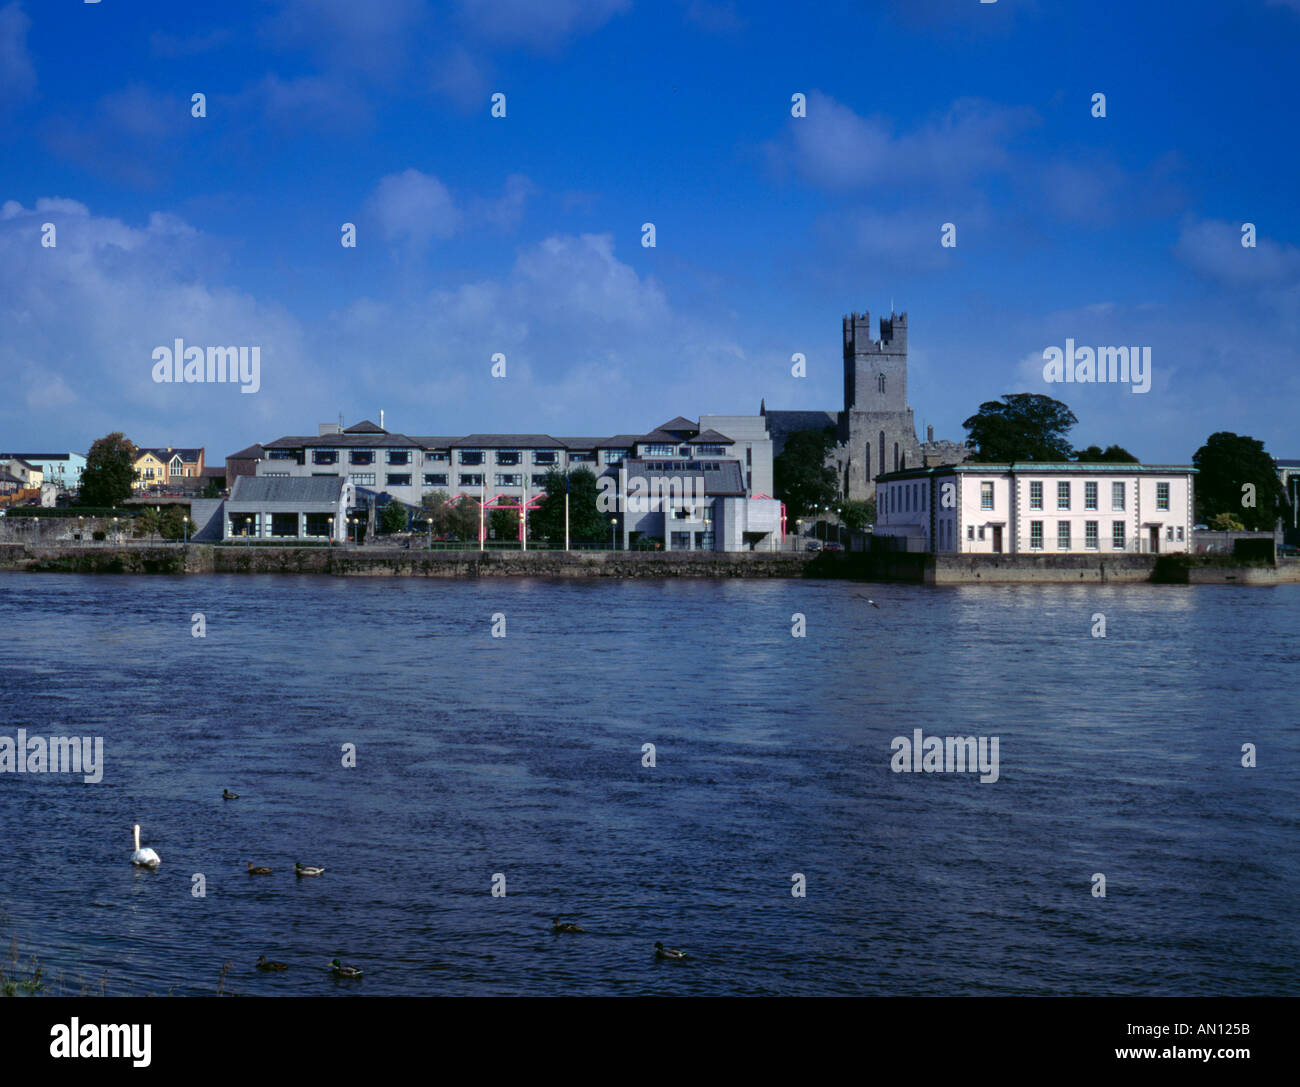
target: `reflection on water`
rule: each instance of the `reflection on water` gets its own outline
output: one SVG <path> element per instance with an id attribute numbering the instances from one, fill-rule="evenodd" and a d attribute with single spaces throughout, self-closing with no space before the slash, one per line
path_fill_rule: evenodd
<path id="1" fill-rule="evenodd" d="M 874 610 L 848 582 L 446 580 L 273 577 L 134 578 L 0 575 L 2 735 L 103 735 L 106 769 L 98 786 L 72 776 L 0 774 L 0 900 L 21 946 L 74 991 L 108 973 L 108 991 L 210 993 L 228 960 L 227 990 L 265 994 L 683 993 L 718 994 L 1298 994 L 1295 671 L 1300 654 L 1300 587 L 1052 586 L 870 586 Z M 912 733 L 1000 737 L 1000 778 L 890 772 L 890 739 Z M 163 859 L 156 873 L 130 867 L 132 823 Z M 335 981 L 325 965 L 335 955 L 366 970 L 361 982 Z M 693 952 L 689 964 L 655 962 L 655 940 Z M 553 937 L 549 918 L 571 914 L 587 933 Z M 258 954 L 292 964 L 283 975 L 255 971 Z M 296 860 L 328 868 L 319 879 L 295 879 Z M 1257 745 L 1259 767 L 1241 767 L 1242 743 Z M 205 613 L 207 638 L 190 637 L 192 613 Z M 492 614 L 506 615 L 507 638 L 491 638 Z M 807 898 L 790 896 L 794 872 L 806 875 Z M 1091 896 L 1093 873 L 1106 874 L 1107 898 Z M 506 875 L 506 897 L 490 896 L 493 874 Z M 642 767 L 642 744 L 655 743 L 656 767 Z M 356 744 L 356 768 L 342 767 L 343 744 Z M 795 613 L 805 616 L 807 637 L 790 636 Z M 1105 615 L 1107 637 L 1091 638 L 1095 614 Z M 272 876 L 249 877 L 247 862 L 272 866 Z"/>

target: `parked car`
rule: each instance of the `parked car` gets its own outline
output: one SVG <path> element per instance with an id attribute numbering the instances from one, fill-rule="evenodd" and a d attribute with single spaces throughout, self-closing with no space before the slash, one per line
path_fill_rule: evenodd
<path id="1" fill-rule="evenodd" d="M 1284 544 L 1279 546 L 1277 550 L 1279 555 L 1291 557 L 1300 556 L 1300 547 L 1288 544 Z"/>
<path id="2" fill-rule="evenodd" d="M 820 541 L 814 539 L 805 541 L 805 550 L 812 551 L 819 551 L 822 549 L 822 545 Z"/>
<path id="3" fill-rule="evenodd" d="M 825 543 L 824 550 L 828 552 L 837 551 L 843 551 L 843 545 L 837 542 L 832 541 Z"/>

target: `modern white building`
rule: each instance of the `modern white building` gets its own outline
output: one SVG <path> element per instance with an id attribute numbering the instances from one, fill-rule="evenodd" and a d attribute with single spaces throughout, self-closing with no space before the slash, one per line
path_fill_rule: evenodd
<path id="1" fill-rule="evenodd" d="M 478 433 L 461 436 L 414 436 L 391 432 L 368 420 L 346 427 L 322 424 L 316 436 L 288 436 L 259 446 L 260 456 L 245 457 L 258 479 L 347 479 L 360 503 L 395 501 L 417 510 L 425 496 L 441 491 L 453 500 L 464 494 L 478 502 L 517 504 L 541 498 L 546 473 L 586 467 L 620 494 L 626 494 L 628 465 L 634 476 L 659 476 L 658 484 L 687 483 L 703 500 L 686 510 L 678 506 L 667 519 L 661 506 L 618 520 L 625 548 L 641 536 L 656 536 L 670 550 L 764 550 L 780 548 L 781 504 L 773 498 L 772 443 L 761 416 L 704 416 L 697 423 L 679 416 L 644 434 L 620 434 L 607 437 L 560 437 L 543 434 Z"/>
<path id="2" fill-rule="evenodd" d="M 1194 468 L 1183 466 L 1026 462 L 1019 464 L 963 464 L 886 473 L 878 478 L 876 537 L 889 537 L 898 550 L 972 554 L 1015 554 L 1166 553 L 1191 551 Z"/>

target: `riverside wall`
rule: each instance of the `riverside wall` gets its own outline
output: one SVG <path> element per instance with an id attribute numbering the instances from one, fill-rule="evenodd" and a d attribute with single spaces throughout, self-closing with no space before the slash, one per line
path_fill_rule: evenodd
<path id="1" fill-rule="evenodd" d="M 272 573 L 344 576 L 402 576 L 467 578 L 502 576 L 644 578 L 687 577 L 714 578 L 820 578 L 910 582 L 937 585 L 1020 583 L 1071 583 L 1158 582 L 1178 584 L 1274 585 L 1300 582 L 1300 562 L 1288 560 L 1272 565 L 1235 563 L 1226 556 L 1220 561 L 1139 555 L 1094 556 L 1026 555 L 936 555 L 893 552 L 763 552 L 489 551 L 430 551 L 380 547 L 221 546 L 206 544 L 151 544 L 0 543 L 0 571 L 139 574 Z"/>

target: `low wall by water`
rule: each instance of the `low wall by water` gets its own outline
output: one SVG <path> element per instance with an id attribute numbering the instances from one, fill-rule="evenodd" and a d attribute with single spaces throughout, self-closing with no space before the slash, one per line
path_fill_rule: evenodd
<path id="1" fill-rule="evenodd" d="M 817 578 L 912 582 L 938 585 L 1015 583 L 1146 582 L 1260 585 L 1300 583 L 1300 561 L 1284 561 L 1275 566 L 1221 562 L 1142 555 L 1091 556 L 985 555 L 934 555 L 896 552 L 740 552 L 709 552 L 413 551 L 381 547 L 297 547 L 158 544 L 139 541 L 130 544 L 0 543 L 0 569 L 45 572 L 149 574 L 262 573 L 470 578 L 500 576 L 643 578 L 686 577 L 715 578 Z"/>

